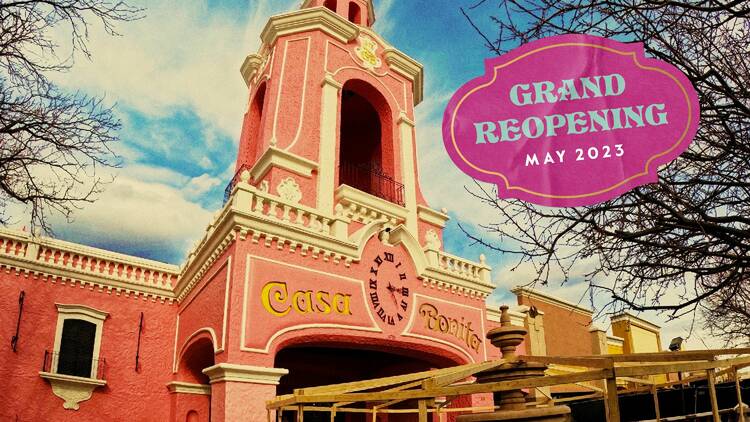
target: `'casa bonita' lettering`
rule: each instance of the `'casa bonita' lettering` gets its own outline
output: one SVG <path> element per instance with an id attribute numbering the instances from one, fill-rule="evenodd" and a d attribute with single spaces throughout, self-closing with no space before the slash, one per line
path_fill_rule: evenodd
<path id="1" fill-rule="evenodd" d="M 332 295 L 326 291 L 300 290 L 295 292 L 290 296 L 286 282 L 273 281 L 266 284 L 263 288 L 261 294 L 262 304 L 266 311 L 275 316 L 280 317 L 287 316 L 293 309 L 296 313 L 304 315 L 312 313 L 325 314 L 333 313 L 343 315 L 352 315 L 350 307 L 351 295 L 347 294 L 336 293 Z"/>
<path id="2" fill-rule="evenodd" d="M 471 322 L 465 322 L 463 317 L 459 320 L 442 315 L 434 305 L 427 303 L 421 305 L 419 311 L 425 322 L 425 327 L 433 331 L 452 335 L 464 342 L 470 348 L 474 350 L 478 353 L 482 342 L 480 337 L 476 334 L 471 326 Z"/>

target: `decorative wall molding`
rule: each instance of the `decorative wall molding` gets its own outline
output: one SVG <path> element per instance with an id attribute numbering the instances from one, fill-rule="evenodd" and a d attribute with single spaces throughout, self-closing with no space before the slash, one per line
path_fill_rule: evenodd
<path id="1" fill-rule="evenodd" d="M 190 383 L 177 381 L 173 381 L 165 385 L 170 393 L 204 395 L 211 396 L 211 386 L 209 385 Z"/>
<path id="2" fill-rule="evenodd" d="M 628 322 L 632 325 L 637 326 L 650 332 L 659 333 L 661 329 L 661 327 L 646 320 L 633 315 L 627 312 L 624 312 L 620 314 L 610 317 L 611 324 L 622 321 Z"/>
<path id="3" fill-rule="evenodd" d="M 13 271 L 20 275 L 62 284 L 79 284 L 83 288 L 129 297 L 133 296 L 171 304 L 174 299 L 172 287 L 176 282 L 179 270 L 177 266 L 125 255 L 64 241 L 42 237 L 35 237 L 28 233 L 2 228 L 0 232 L 0 268 L 5 268 L 7 273 Z"/>
<path id="4" fill-rule="evenodd" d="M 511 292 L 518 296 L 524 296 L 530 299 L 546 303 L 571 311 L 590 317 L 593 315 L 593 311 L 589 309 L 570 302 L 544 293 L 536 290 L 525 287 L 518 286 L 510 290 Z"/>
<path id="5" fill-rule="evenodd" d="M 254 165 L 250 172 L 251 177 L 253 181 L 257 181 L 263 178 L 272 167 L 283 169 L 307 178 L 312 177 L 312 172 L 318 168 L 318 164 L 312 161 L 284 150 L 279 149 L 271 145 L 263 154 Z"/>
<path id="6" fill-rule="evenodd" d="M 431 224 L 440 228 L 444 228 L 447 222 L 451 218 L 444 212 L 440 212 L 433 209 L 429 207 L 421 205 L 417 205 L 417 212 L 419 219 L 429 224 Z"/>
<path id="7" fill-rule="evenodd" d="M 314 7 L 277 15 L 271 17 L 261 33 L 261 40 L 266 45 L 273 45 L 279 37 L 308 31 L 319 30 L 336 39 L 343 43 L 347 43 L 355 38 L 359 32 L 359 27 L 333 12 L 323 7 Z"/>
<path id="8" fill-rule="evenodd" d="M 285 200 L 294 203 L 299 203 L 302 198 L 302 193 L 298 184 L 295 179 L 291 177 L 287 177 L 281 181 L 277 187 L 277 191 L 280 197 Z"/>
<path id="9" fill-rule="evenodd" d="M 222 382 L 237 382 L 272 385 L 278 385 L 281 377 L 289 373 L 288 369 L 253 366 L 227 363 L 221 363 L 207 368 L 201 371 L 208 376 L 211 384 Z"/>
<path id="10" fill-rule="evenodd" d="M 341 215 L 364 224 L 369 224 L 374 221 L 381 220 L 388 221 L 390 224 L 395 225 L 405 221 L 407 217 L 408 213 L 407 209 L 398 205 L 362 191 L 351 187 L 347 185 L 341 185 L 335 191 L 335 200 L 344 207 L 338 210 Z"/>
<path id="11" fill-rule="evenodd" d="M 94 390 L 98 387 L 106 385 L 107 381 L 46 372 L 39 372 L 40 377 L 46 379 L 50 382 L 54 394 L 64 400 L 63 407 L 68 410 L 79 410 L 79 403 L 90 399 Z"/>

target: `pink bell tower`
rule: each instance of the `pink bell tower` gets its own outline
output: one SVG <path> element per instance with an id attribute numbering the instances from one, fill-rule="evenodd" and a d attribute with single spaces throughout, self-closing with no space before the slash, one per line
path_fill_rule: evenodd
<path id="1" fill-rule="evenodd" d="M 370 28 L 375 18 L 371 0 L 306 0 L 299 11 L 271 18 L 261 35 L 263 43 L 259 53 L 249 55 L 240 69 L 249 89 L 249 104 L 242 131 L 236 170 L 252 169 L 250 184 L 260 186 L 264 181 L 273 186 L 292 174 L 302 177 L 300 185 L 304 204 L 325 212 L 333 212 L 336 204 L 349 205 L 353 199 L 351 194 L 371 196 L 388 208 L 399 207 L 399 219 L 419 238 L 418 207 L 427 207 L 418 186 L 413 109 L 422 100 L 423 70 L 420 64 L 388 44 Z"/>

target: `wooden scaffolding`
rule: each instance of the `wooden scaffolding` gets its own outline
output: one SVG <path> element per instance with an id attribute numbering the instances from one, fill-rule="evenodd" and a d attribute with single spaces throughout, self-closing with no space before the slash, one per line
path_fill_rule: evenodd
<path id="1" fill-rule="evenodd" d="M 268 419 L 281 421 L 283 411 L 295 414 L 298 422 L 304 421 L 304 412 L 324 412 L 330 414 L 331 421 L 340 413 L 363 413 L 371 415 L 374 422 L 378 414 L 418 414 L 420 422 L 428 422 L 428 415 L 455 412 L 480 412 L 493 411 L 496 407 L 447 407 L 458 397 L 522 389 L 531 390 L 552 386 L 575 385 L 590 389 L 591 393 L 573 398 L 538 400 L 527 404 L 531 406 L 550 406 L 573 400 L 604 398 L 606 421 L 620 422 L 618 394 L 648 391 L 653 395 L 657 422 L 661 420 L 659 415 L 658 390 L 705 379 L 708 385 L 713 421 L 720 422 L 715 386 L 717 377 L 734 379 L 738 403 L 742 403 L 739 369 L 750 365 L 750 348 L 712 350 L 567 357 L 553 356 L 520 356 L 514 361 L 496 360 L 397 376 L 325 386 L 297 389 L 291 394 L 279 396 L 267 403 Z M 569 368 L 567 373 L 488 383 L 473 382 L 474 375 L 507 364 L 524 362 L 560 365 Z M 653 376 L 685 373 L 685 378 L 675 381 L 655 382 Z M 741 410 L 737 419 L 742 422 L 749 421 Z M 409 408 L 393 408 L 407 403 L 413 403 Z M 618 385 L 634 386 L 618 390 Z"/>

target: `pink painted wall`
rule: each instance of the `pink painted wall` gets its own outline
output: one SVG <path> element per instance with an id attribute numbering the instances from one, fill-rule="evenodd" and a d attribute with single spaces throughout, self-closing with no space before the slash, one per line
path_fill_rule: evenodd
<path id="1" fill-rule="evenodd" d="M 169 395 L 165 385 L 170 381 L 172 339 L 168 333 L 174 328 L 176 306 L 131 295 L 109 293 L 58 280 L 28 277 L 2 267 L 0 280 L 6 291 L 0 298 L 0 325 L 5 333 L 3 337 L 9 340 L 15 331 L 18 314 L 18 295 L 21 290 L 26 292 L 17 352 L 13 354 L 8 341 L 0 349 L 0 376 L 11 388 L 6 388 L 0 398 L 0 420 L 27 421 L 51 420 L 60 421 L 66 420 L 89 421 L 118 420 L 122 418 L 124 408 L 131 420 L 169 420 Z M 90 400 L 82 402 L 78 411 L 63 410 L 63 400 L 54 395 L 48 382 L 39 376 L 45 349 L 52 350 L 58 314 L 55 303 L 84 305 L 110 313 L 104 323 L 100 354 L 106 361 L 105 378 L 108 385 L 96 389 Z M 145 314 L 140 353 L 140 372 L 134 371 L 138 324 L 141 311 Z"/>

